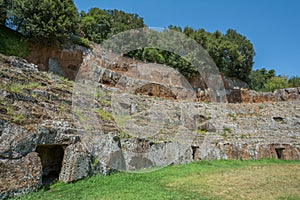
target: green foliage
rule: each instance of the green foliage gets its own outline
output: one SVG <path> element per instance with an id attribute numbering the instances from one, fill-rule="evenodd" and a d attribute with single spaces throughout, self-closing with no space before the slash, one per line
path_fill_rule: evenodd
<path id="1" fill-rule="evenodd" d="M 224 132 L 228 132 L 231 133 L 231 129 L 227 127 L 224 127 L 223 130 Z"/>
<path id="2" fill-rule="evenodd" d="M 92 168 L 94 168 L 98 165 L 99 161 L 97 158 L 93 157 L 92 162 Z"/>
<path id="3" fill-rule="evenodd" d="M 126 12 L 122 11 L 114 9 L 115 10 L 104 10 L 111 16 L 110 27 L 110 32 L 109 36 L 111 36 L 119 33 L 125 31 L 132 29 L 145 27 L 145 25 L 143 19 L 141 18 L 136 14 L 124 13 Z"/>
<path id="4" fill-rule="evenodd" d="M 62 42 L 69 38 L 71 33 L 75 33 L 77 29 L 78 13 L 76 8 L 72 0 L 67 0 L 63 1 L 59 0 L 45 0 L 41 1 L 31 0 L 15 0 L 12 2 L 11 17 L 9 23 L 16 28 L 17 31 L 30 38 L 34 39 L 39 42 L 49 42 L 58 41 Z"/>
<path id="5" fill-rule="evenodd" d="M 221 72 L 230 77 L 234 77 L 246 82 L 249 80 L 249 76 L 251 72 L 253 64 L 253 59 L 255 54 L 253 46 L 251 42 L 244 36 L 231 29 L 227 30 L 226 34 L 222 34 L 221 32 L 217 31 L 213 33 L 206 32 L 204 29 L 195 30 L 189 27 L 185 27 L 183 31 L 180 27 L 173 26 L 169 26 L 170 29 L 182 32 L 197 41 L 210 55 Z"/>
<path id="6" fill-rule="evenodd" d="M 296 76 L 291 77 L 288 81 L 289 87 L 300 87 L 300 77 Z"/>
<path id="7" fill-rule="evenodd" d="M 276 76 L 271 78 L 264 84 L 263 91 L 272 91 L 272 92 L 277 89 L 287 88 L 289 87 L 288 80 L 286 77 L 279 77 Z"/>
<path id="8" fill-rule="evenodd" d="M 30 82 L 26 84 L 25 84 L 22 86 L 24 90 L 25 89 L 31 90 L 41 87 L 41 84 L 36 82 Z"/>
<path id="9" fill-rule="evenodd" d="M 85 34 L 83 35 L 91 41 L 92 41 L 96 43 L 100 43 L 107 38 L 108 34 L 109 34 L 110 24 L 110 17 L 105 11 L 98 8 L 91 8 L 88 13 L 81 12 L 81 23 L 80 21 L 81 31 Z"/>
<path id="10" fill-rule="evenodd" d="M 25 121 L 26 118 L 25 117 L 23 113 L 16 113 L 16 114 L 12 116 L 12 122 L 18 124 L 23 125 Z"/>
<path id="11" fill-rule="evenodd" d="M 203 130 L 197 129 L 196 132 L 197 133 L 202 135 L 206 135 L 207 134 L 207 130 Z"/>
<path id="12" fill-rule="evenodd" d="M 239 78 L 239 79 L 244 81 L 248 81 L 249 74 L 251 73 L 253 64 L 253 60 L 255 55 L 254 49 L 252 43 L 244 36 L 243 36 L 236 31 L 229 28 L 224 36 L 224 39 L 232 43 L 232 45 L 227 50 L 226 47 L 223 51 L 224 55 L 225 54 L 222 58 L 223 58 L 223 63 L 225 63 L 225 67 L 228 71 L 227 73 L 225 69 L 225 71 L 227 76 Z"/>
<path id="13" fill-rule="evenodd" d="M 65 112 L 65 107 L 67 107 L 63 104 L 61 104 L 59 108 L 60 112 L 61 113 Z"/>
<path id="14" fill-rule="evenodd" d="M 30 90 L 34 90 L 33 89 L 41 87 L 40 83 L 30 82 L 29 83 L 23 84 L 19 83 L 15 83 L 11 85 L 10 85 L 8 90 L 11 92 L 16 93 L 24 93 L 24 89 Z"/>
<path id="15" fill-rule="evenodd" d="M 300 87 L 300 77 L 295 76 L 290 78 L 289 78 L 282 76 L 276 76 L 275 71 L 276 70 L 267 70 L 264 68 L 260 69 L 258 69 L 251 72 L 248 83 L 251 89 L 258 91 L 263 91 L 267 92 L 271 91 L 271 92 L 277 89 L 287 88 L 292 87 Z"/>
<path id="16" fill-rule="evenodd" d="M 23 37 L 23 36 L 12 30 L 3 26 L 0 26 L 0 53 L 10 56 L 15 56 L 19 57 L 24 58 L 28 55 L 27 42 L 26 38 Z"/>
<path id="17" fill-rule="evenodd" d="M 11 85 L 10 86 L 9 91 L 15 93 L 21 93 L 23 89 L 22 84 L 16 83 Z"/>
<path id="18" fill-rule="evenodd" d="M 236 121 L 237 119 L 236 115 L 233 113 L 229 113 L 228 116 L 232 118 L 233 121 Z"/>
<path id="19" fill-rule="evenodd" d="M 96 100 L 104 106 L 110 107 L 111 106 L 111 102 L 110 97 L 111 96 L 110 92 L 101 90 L 100 88 L 98 91 L 97 89 L 95 96 Z"/>
<path id="20" fill-rule="evenodd" d="M 177 70 L 184 76 L 188 78 L 195 76 L 198 73 L 195 67 L 189 62 L 182 57 L 174 53 L 164 50 L 162 50 L 154 48 L 145 48 L 143 49 L 135 50 L 127 53 L 125 56 L 127 56 L 138 59 L 138 60 L 150 62 L 154 63 L 165 64 L 168 66 L 172 67 Z"/>
<path id="21" fill-rule="evenodd" d="M 220 135 L 223 136 L 225 138 L 227 138 L 229 133 L 233 132 L 232 131 L 231 129 L 227 127 L 223 127 L 223 133 Z"/>
<path id="22" fill-rule="evenodd" d="M 271 78 L 275 76 L 275 71 L 273 70 L 269 70 L 269 71 L 264 68 L 260 69 L 258 69 L 251 72 L 250 74 L 248 83 L 251 89 L 258 91 L 260 91 L 264 88 L 264 84 Z"/>
<path id="23" fill-rule="evenodd" d="M 106 111 L 100 108 L 96 110 L 98 111 L 97 112 L 100 116 L 102 120 L 107 121 L 112 121 L 113 120 L 113 116 L 112 113 Z"/>
<path id="24" fill-rule="evenodd" d="M 71 40 L 76 44 L 84 46 L 89 48 L 90 46 L 91 48 L 91 41 L 90 43 L 89 39 L 82 37 L 77 36 L 73 36 L 72 38 L 71 36 Z"/>
<path id="25" fill-rule="evenodd" d="M 244 81 L 247 81 L 253 65 L 253 58 L 255 54 L 252 43 L 244 36 L 229 28 L 224 36 L 221 32 L 217 31 L 213 33 L 206 32 L 204 29 L 193 30 L 195 29 L 189 27 L 185 27 L 183 31 L 186 35 L 194 39 L 206 49 L 209 54 L 213 59 L 220 71 L 226 75 L 230 77 L 234 77 Z M 171 26 L 168 28 L 175 30 L 181 30 L 181 28 Z"/>
<path id="26" fill-rule="evenodd" d="M 6 25 L 6 21 L 8 17 L 8 12 L 11 6 L 11 0 L 0 0 L 0 26 L 4 26 Z"/>
<path id="27" fill-rule="evenodd" d="M 84 36 L 90 40 L 96 43 L 100 43 L 109 37 L 118 33 L 132 29 L 144 27 L 145 25 L 142 18 L 135 14 L 126 13 L 122 11 L 116 10 L 104 10 L 97 8 L 91 8 L 87 13 L 83 12 L 80 13 L 80 28 Z"/>
<path id="28" fill-rule="evenodd" d="M 243 139 L 247 137 L 245 134 L 241 134 L 240 137 L 242 139 Z"/>

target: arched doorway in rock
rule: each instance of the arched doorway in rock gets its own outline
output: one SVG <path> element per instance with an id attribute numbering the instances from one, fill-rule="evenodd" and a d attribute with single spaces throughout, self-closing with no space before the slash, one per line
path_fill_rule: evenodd
<path id="1" fill-rule="evenodd" d="M 43 173 L 42 178 L 42 182 L 44 186 L 48 186 L 52 183 L 58 180 L 60 172 L 62 167 L 62 163 L 64 155 L 64 147 L 61 145 L 54 145 L 50 144 L 52 145 L 38 145 L 36 149 L 36 151 L 38 154 L 41 160 Z"/>

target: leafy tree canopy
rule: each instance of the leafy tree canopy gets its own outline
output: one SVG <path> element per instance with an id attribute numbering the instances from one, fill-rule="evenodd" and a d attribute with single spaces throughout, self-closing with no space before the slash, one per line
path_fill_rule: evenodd
<path id="1" fill-rule="evenodd" d="M 259 91 L 263 89 L 264 88 L 264 84 L 271 78 L 275 76 L 275 71 L 273 70 L 269 70 L 269 71 L 264 68 L 260 69 L 254 70 L 250 73 L 249 79 L 249 81 L 248 83 L 250 87 L 251 88 L 257 91 Z"/>
<path id="2" fill-rule="evenodd" d="M 5 26 L 6 25 L 6 21 L 8 17 L 8 12 L 11 6 L 11 0 L 0 0 L 0 24 L 1 26 Z"/>
<path id="3" fill-rule="evenodd" d="M 247 82 L 249 81 L 249 76 L 252 70 L 253 62 L 253 58 L 255 54 L 252 43 L 243 36 L 235 31 L 230 29 L 224 34 L 218 31 L 211 33 L 207 32 L 203 29 L 196 30 L 190 27 L 185 27 L 183 30 L 181 27 L 173 26 L 169 26 L 169 29 L 181 32 L 194 39 L 206 49 L 214 61 L 221 72 L 230 77 L 234 77 Z M 144 48 L 146 49 L 132 52 L 127 55 L 142 60 L 154 61 L 160 63 L 166 64 L 169 66 L 179 69 L 180 72 L 187 77 L 191 77 L 196 75 L 196 69 L 188 62 L 176 55 L 170 52 L 162 51 L 155 49 Z"/>
<path id="4" fill-rule="evenodd" d="M 263 91 L 272 91 L 272 92 L 277 89 L 287 88 L 289 87 L 288 80 L 286 77 L 277 76 L 273 76 L 275 77 L 271 77 L 268 81 L 265 82 L 267 83 L 264 83 Z"/>
<path id="5" fill-rule="evenodd" d="M 136 14 L 132 14 L 117 10 L 103 10 L 99 8 L 92 8 L 87 12 L 78 13 L 77 9 L 74 4 L 73 0 L 0 0 L 0 26 L 7 26 L 14 29 L 28 38 L 34 39 L 39 42 L 53 42 L 57 41 L 62 43 L 69 39 L 71 35 L 87 47 L 90 41 L 97 43 L 101 43 L 106 39 L 115 34 L 132 29 L 145 27 L 143 19 Z M 253 61 L 255 54 L 253 44 L 244 36 L 238 33 L 236 30 L 230 29 L 223 35 L 219 30 L 212 33 L 208 32 L 203 29 L 194 29 L 188 26 L 183 28 L 170 25 L 169 29 L 181 32 L 195 40 L 205 49 L 213 59 L 219 69 L 224 75 L 237 78 L 248 83 L 251 88 L 258 91 L 271 91 L 278 88 L 287 87 L 300 87 L 300 77 L 295 77 L 289 78 L 275 76 L 275 70 L 267 70 L 264 68 L 252 71 Z M 195 68 L 187 61 L 174 53 L 154 48 L 145 48 L 126 53 L 127 56 L 134 57 L 143 61 L 153 62 L 165 64 L 179 70 L 187 78 L 192 77 L 198 74 Z"/>
<path id="6" fill-rule="evenodd" d="M 294 77 L 291 77 L 288 81 L 290 87 L 300 87 L 300 77 L 296 76 L 292 76 Z"/>
<path id="7" fill-rule="evenodd" d="M 258 91 L 271 91 L 271 92 L 277 89 L 292 87 L 300 87 L 300 77 L 295 76 L 290 78 L 283 76 L 276 76 L 275 70 L 267 70 L 264 68 L 261 69 L 253 70 L 250 75 L 249 78 L 249 83 L 248 83 L 251 89 Z"/>
<path id="8" fill-rule="evenodd" d="M 72 0 L 45 0 L 41 1 L 35 0 L 14 0 L 10 11 L 10 15 L 9 22 L 11 26 L 14 26 L 17 31 L 30 38 L 35 39 L 40 42 L 50 41 L 57 40 L 61 42 L 70 36 L 70 34 L 75 33 L 78 28 L 78 12 Z"/>
<path id="9" fill-rule="evenodd" d="M 200 44 L 207 50 L 209 54 L 213 59 L 220 71 L 221 72 L 230 77 L 234 77 L 247 82 L 252 69 L 253 63 L 253 59 L 255 54 L 253 46 L 251 42 L 244 36 L 231 29 L 227 30 L 226 34 L 222 34 L 219 30 L 212 33 L 207 32 L 203 29 L 195 30 L 189 27 L 184 27 L 183 31 L 186 35 L 196 40 Z M 170 26 L 169 28 L 180 31 L 182 29 L 175 26 Z"/>
<path id="10" fill-rule="evenodd" d="M 96 43 L 101 43 L 102 41 L 115 34 L 132 29 L 137 28 L 145 27 L 145 25 L 142 18 L 135 14 L 126 13 L 122 11 L 116 10 L 104 10 L 97 8 L 91 8 L 87 13 L 83 12 L 80 13 L 81 19 L 80 25 L 81 27 L 82 35 L 92 41 Z"/>

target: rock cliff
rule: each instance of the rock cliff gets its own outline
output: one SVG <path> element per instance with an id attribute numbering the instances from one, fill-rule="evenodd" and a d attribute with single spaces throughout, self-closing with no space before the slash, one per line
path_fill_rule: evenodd
<path id="1" fill-rule="evenodd" d="M 126 171 L 151 169 L 157 167 L 206 159 L 258 159 L 263 158 L 300 159 L 300 88 L 294 88 L 278 90 L 273 93 L 258 93 L 247 89 L 227 88 L 227 102 L 220 103 L 210 102 L 209 91 L 205 88 L 186 87 L 186 82 L 176 73 L 167 69 L 158 75 L 153 64 L 150 75 L 153 79 L 144 82 L 138 69 L 141 63 L 121 56 L 117 62 L 108 62 L 106 66 L 99 63 L 95 72 L 99 77 L 93 96 L 93 110 L 74 109 L 74 105 L 84 105 L 85 95 L 74 99 L 74 82 L 54 74 L 41 71 L 38 66 L 14 57 L 7 57 L 0 55 L 0 64 L 0 199 L 35 190 L 43 185 L 48 185 L 54 181 L 72 182 L 96 173 L 108 174 L 116 170 Z M 84 58 L 82 52 L 78 55 L 78 62 L 82 59 L 82 73 L 93 58 L 88 51 Z M 93 126 L 91 117 L 94 112 L 97 122 L 97 126 Z M 123 101 L 122 94 L 131 90 L 130 96 Z M 109 59 L 109 53 L 103 52 L 102 56 Z M 131 85 L 123 84 L 122 80 L 130 81 Z M 65 71 L 65 67 L 58 65 L 60 70 Z M 67 77 L 73 80 L 74 74 Z M 85 124 L 89 124 L 94 127 L 86 127 Z M 52 54 L 56 58 L 60 56 Z"/>

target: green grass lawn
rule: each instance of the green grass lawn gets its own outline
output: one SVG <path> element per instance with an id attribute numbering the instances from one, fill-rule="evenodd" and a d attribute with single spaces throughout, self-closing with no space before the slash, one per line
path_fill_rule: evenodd
<path id="1" fill-rule="evenodd" d="M 75 183 L 66 184 L 62 183 L 57 183 L 51 186 L 49 190 L 42 189 L 37 192 L 22 196 L 15 199 L 73 199 L 71 200 L 80 199 L 148 199 L 300 199 L 300 161 L 265 160 L 255 161 L 221 161 L 205 161 L 193 163 L 185 165 L 171 166 L 153 172 L 145 173 L 119 173 L 109 176 L 103 176 L 99 175 L 79 181 Z"/>

